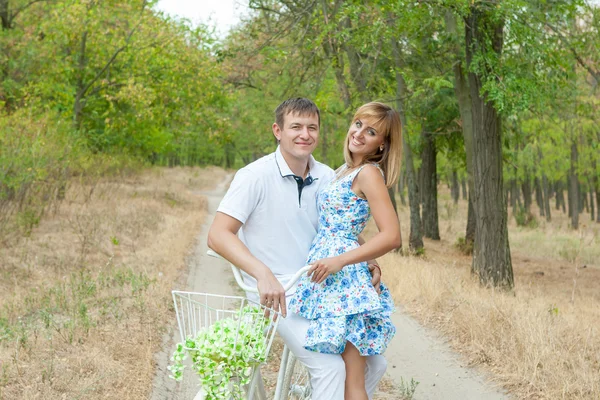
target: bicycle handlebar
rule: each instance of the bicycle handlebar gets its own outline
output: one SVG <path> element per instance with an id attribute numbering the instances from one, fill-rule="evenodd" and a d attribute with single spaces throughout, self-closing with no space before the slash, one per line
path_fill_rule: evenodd
<path id="1" fill-rule="evenodd" d="M 245 291 L 255 293 L 259 293 L 258 288 L 254 287 L 247 286 L 243 281 L 239 268 L 234 265 L 230 263 L 236 282 L 241 289 Z M 285 292 L 289 291 L 300 278 L 303 275 L 310 269 L 310 265 L 306 265 L 297 272 L 284 287 Z M 206 253 L 210 256 L 222 259 L 228 261 L 220 255 L 214 251 L 209 249 Z"/>

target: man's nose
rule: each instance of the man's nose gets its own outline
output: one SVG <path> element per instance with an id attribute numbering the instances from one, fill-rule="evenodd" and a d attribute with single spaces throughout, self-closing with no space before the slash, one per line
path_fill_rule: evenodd
<path id="1" fill-rule="evenodd" d="M 301 132 L 301 136 L 304 137 L 308 137 L 309 135 L 309 131 L 308 127 L 304 126 L 306 127 L 302 127 Z"/>

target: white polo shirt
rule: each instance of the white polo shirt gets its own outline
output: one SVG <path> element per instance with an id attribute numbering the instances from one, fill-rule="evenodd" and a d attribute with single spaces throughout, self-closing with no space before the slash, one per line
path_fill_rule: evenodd
<path id="1" fill-rule="evenodd" d="M 238 220 L 243 224 L 238 234 L 242 242 L 247 246 L 251 253 L 269 267 L 283 285 L 306 263 L 311 243 L 317 232 L 318 222 L 318 212 L 316 204 L 317 193 L 334 178 L 334 171 L 324 164 L 318 162 L 311 156 L 309 162 L 309 173 L 304 181 L 299 177 L 295 176 L 285 161 L 278 146 L 276 151 L 248 165 L 237 172 L 226 194 L 217 210 Z M 243 272 L 245 282 L 254 287 L 257 281 Z"/>

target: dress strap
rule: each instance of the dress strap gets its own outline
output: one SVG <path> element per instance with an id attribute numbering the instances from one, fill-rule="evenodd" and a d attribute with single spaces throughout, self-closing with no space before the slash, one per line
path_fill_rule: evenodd
<path id="1" fill-rule="evenodd" d="M 378 163 L 371 163 L 373 164 L 369 164 L 375 166 L 380 172 L 382 175 L 385 181 L 385 175 L 381 167 L 380 167 Z"/>
<path id="2" fill-rule="evenodd" d="M 369 164 L 364 164 L 345 175 L 344 174 L 344 173 L 348 168 L 346 164 L 345 164 L 339 168 L 337 172 L 338 176 L 342 175 L 339 179 L 339 180 L 346 179 L 353 181 L 357 174 L 367 165 L 372 165 L 376 167 L 380 172 L 385 181 L 385 175 L 383 171 L 377 163 L 371 163 Z"/>

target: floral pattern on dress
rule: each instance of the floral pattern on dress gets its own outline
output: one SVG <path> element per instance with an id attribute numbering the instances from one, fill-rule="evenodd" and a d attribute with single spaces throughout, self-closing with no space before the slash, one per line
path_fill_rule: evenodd
<path id="1" fill-rule="evenodd" d="M 341 271 L 330 275 L 320 284 L 310 282 L 310 278 L 305 276 L 300 279 L 295 293 L 289 303 L 289 310 L 310 320 L 304 347 L 309 350 L 322 353 L 341 354 L 348 340 L 365 356 L 383 353 L 396 331 L 390 317 L 395 308 L 388 287 L 381 283 L 381 295 L 377 293 L 371 282 L 371 276 L 366 262 L 345 266 Z M 363 230 L 371 215 L 368 202 L 354 193 L 351 188 L 354 179 L 363 166 L 343 177 L 333 181 L 318 194 L 317 203 L 319 210 L 319 225 L 318 232 L 310 248 L 307 265 L 324 258 L 337 256 L 358 247 L 358 236 Z"/>

